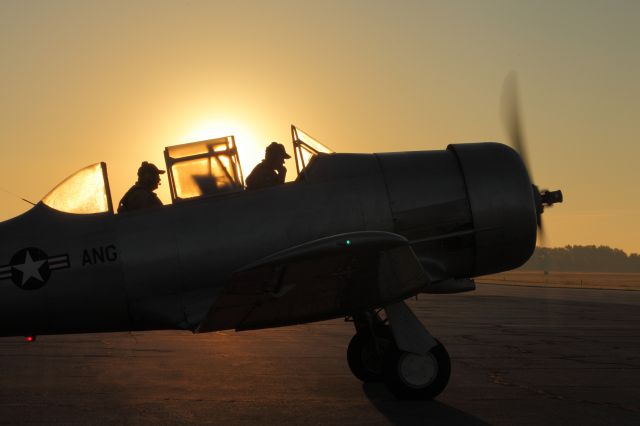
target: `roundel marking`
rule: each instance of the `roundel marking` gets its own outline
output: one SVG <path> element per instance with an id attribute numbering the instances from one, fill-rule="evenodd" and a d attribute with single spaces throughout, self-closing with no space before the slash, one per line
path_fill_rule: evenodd
<path id="1" fill-rule="evenodd" d="M 0 280 L 9 279 L 18 287 L 24 290 L 35 290 L 40 288 L 46 284 L 51 276 L 52 270 L 67 268 L 70 266 L 68 255 L 49 256 L 41 249 L 32 247 L 28 247 L 20 250 L 13 255 L 8 265 L 0 266 Z"/>

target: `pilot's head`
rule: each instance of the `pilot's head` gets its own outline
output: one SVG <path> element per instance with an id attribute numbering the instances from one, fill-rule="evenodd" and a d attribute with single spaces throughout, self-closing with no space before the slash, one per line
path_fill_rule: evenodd
<path id="1" fill-rule="evenodd" d="M 160 183 L 160 174 L 164 174 L 166 171 L 158 169 L 153 163 L 151 163 L 144 161 L 141 165 L 138 170 L 138 183 L 148 189 L 153 190 L 157 189 Z"/>
<path id="2" fill-rule="evenodd" d="M 266 149 L 265 154 L 265 160 L 270 164 L 274 166 L 279 166 L 283 164 L 285 159 L 291 158 L 291 156 L 286 153 L 284 145 L 276 142 L 272 142 Z"/>

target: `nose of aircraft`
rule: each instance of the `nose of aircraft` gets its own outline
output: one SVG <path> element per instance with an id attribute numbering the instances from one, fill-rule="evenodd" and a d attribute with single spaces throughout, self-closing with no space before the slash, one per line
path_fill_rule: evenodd
<path id="1" fill-rule="evenodd" d="M 528 174 L 520 156 L 511 147 L 496 143 L 451 144 L 447 150 L 384 154 L 378 154 L 387 186 L 395 231 L 411 241 L 413 249 L 421 258 L 435 259 L 444 264 L 451 276 L 475 276 L 514 268 L 524 263 L 534 251 L 536 238 L 536 207 Z"/>
<path id="2" fill-rule="evenodd" d="M 475 259 L 474 276 L 515 268 L 523 264 L 531 255 L 535 247 L 537 218 L 535 201 L 531 189 L 532 185 L 524 163 L 518 153 L 506 145 L 495 143 L 449 145 L 448 149 L 454 151 L 459 161 L 466 185 L 470 206 L 472 211 L 476 253 Z"/>

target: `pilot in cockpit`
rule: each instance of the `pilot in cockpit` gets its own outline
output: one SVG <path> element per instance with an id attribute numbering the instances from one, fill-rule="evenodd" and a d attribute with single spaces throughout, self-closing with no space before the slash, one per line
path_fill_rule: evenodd
<path id="1" fill-rule="evenodd" d="M 118 207 L 118 213 L 127 212 L 140 209 L 162 206 L 163 204 L 154 191 L 157 189 L 160 183 L 160 175 L 166 172 L 157 168 L 154 164 L 143 161 L 138 170 L 138 180 L 125 194 L 121 200 Z"/>
<path id="2" fill-rule="evenodd" d="M 255 167 L 246 179 L 246 185 L 248 190 L 259 189 L 277 185 L 284 183 L 287 171 L 284 165 L 284 160 L 292 157 L 286 153 L 284 145 L 273 141 L 266 149 L 265 154 L 265 159 Z"/>

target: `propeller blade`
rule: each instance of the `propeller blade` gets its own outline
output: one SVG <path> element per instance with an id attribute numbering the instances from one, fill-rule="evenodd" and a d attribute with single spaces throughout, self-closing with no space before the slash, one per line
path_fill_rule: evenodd
<path id="1" fill-rule="evenodd" d="M 516 73 L 512 71 L 507 76 L 504 81 L 502 98 L 503 116 L 504 123 L 509 136 L 510 143 L 515 150 L 519 153 L 526 167 L 532 182 L 533 180 L 531 170 L 528 159 L 520 115 L 519 108 L 517 81 Z"/>
<path id="2" fill-rule="evenodd" d="M 543 225 L 541 219 L 538 223 L 538 242 L 540 247 L 545 247 L 546 237 Z"/>
<path id="3" fill-rule="evenodd" d="M 531 182 L 533 182 L 532 170 L 528 158 L 520 112 L 518 94 L 517 77 L 515 72 L 511 71 L 504 80 L 502 96 L 502 112 L 504 124 L 507 131 L 511 146 L 518 152 L 527 170 Z M 538 187 L 532 183 L 532 188 L 536 212 L 537 230 L 537 239 L 538 247 L 545 247 L 546 242 L 545 228 L 543 226 L 542 216 L 544 209 L 553 206 L 553 204 L 563 202 L 563 193 L 559 190 L 552 191 L 544 189 L 541 192 Z M 544 271 L 548 271 L 550 266 L 548 258 L 544 255 L 543 262 Z"/>
<path id="4" fill-rule="evenodd" d="M 538 248 L 546 248 L 546 234 L 543 227 L 541 220 L 538 226 Z M 550 261 L 548 257 L 545 253 L 542 259 L 542 268 L 546 275 L 551 268 Z"/>

